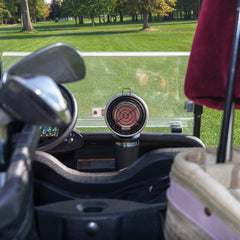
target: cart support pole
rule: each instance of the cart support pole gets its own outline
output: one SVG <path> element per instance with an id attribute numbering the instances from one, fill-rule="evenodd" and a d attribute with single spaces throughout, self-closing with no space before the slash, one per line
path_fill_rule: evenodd
<path id="1" fill-rule="evenodd" d="M 233 119 L 233 115 L 234 109 L 233 110 L 234 93 L 237 68 L 238 59 L 239 51 L 240 29 L 240 0 L 238 0 L 237 6 L 237 10 L 235 26 L 232 44 L 231 55 L 231 56 L 228 75 L 228 81 L 224 106 L 224 110 L 223 117 L 221 134 L 220 141 L 217 158 L 217 163 L 221 163 L 225 162 L 226 158 L 226 153 L 227 153 L 231 152 L 231 148 L 233 146 L 226 143 L 232 142 L 228 139 L 232 138 L 232 134 L 230 134 L 232 131 L 229 132 L 230 127 L 233 123 L 234 122 L 230 123 L 230 119 L 234 120 Z M 231 116 L 232 113 L 232 118 Z"/>

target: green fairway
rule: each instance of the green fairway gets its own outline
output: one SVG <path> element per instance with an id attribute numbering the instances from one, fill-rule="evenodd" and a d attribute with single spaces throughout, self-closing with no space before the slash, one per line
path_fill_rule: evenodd
<path id="1" fill-rule="evenodd" d="M 187 118 L 191 115 L 183 110 L 184 99 L 183 90 L 183 85 L 185 73 L 187 65 L 188 57 L 127 57 L 123 58 L 119 57 L 85 57 L 87 68 L 87 77 L 81 82 L 67 85 L 77 98 L 79 103 L 79 117 L 88 119 L 92 114 L 92 109 L 104 107 L 107 100 L 127 87 L 144 99 L 151 110 L 150 114 L 154 118 L 166 118 L 183 117 Z M 47 22 L 39 23 L 34 26 L 36 32 L 32 33 L 27 33 L 21 32 L 21 25 L 0 27 L 0 52 L 17 51 L 34 51 L 47 45 L 59 42 L 65 42 L 71 44 L 82 52 L 93 51 L 172 51 L 190 51 L 196 25 L 196 21 L 150 23 L 152 31 L 141 31 L 142 23 L 104 24 L 97 24 L 94 28 L 89 24 L 79 25 L 75 25 L 73 21 L 61 21 L 57 23 L 53 22 Z M 207 146 L 217 146 L 219 141 L 219 135 L 221 124 L 222 113 L 217 111 L 204 108 L 204 112 L 202 116 L 202 121 L 201 138 Z M 239 113 L 237 110 L 236 116 L 234 145 L 240 145 L 239 132 L 240 126 Z M 5 69 L 14 62 L 18 58 L 3 58 Z M 162 129 L 154 128 L 149 128 L 145 131 L 162 131 Z M 97 130 L 93 128 L 89 130 Z M 190 133 L 188 128 L 187 133 Z"/>
<path id="2" fill-rule="evenodd" d="M 190 51 L 190 48 L 194 32 L 196 26 L 196 22 L 181 22 L 151 23 L 152 31 L 141 31 L 142 23 L 105 24 L 100 24 L 93 27 L 89 24 L 79 25 L 75 25 L 73 21 L 61 21 L 57 23 L 53 22 L 45 22 L 34 25 L 36 32 L 34 33 L 29 33 L 21 32 L 21 25 L 0 27 L 0 38 L 1 42 L 0 47 L 0 52 L 7 51 L 33 51 L 50 44 L 58 42 L 65 42 L 71 44 L 81 51 Z"/>

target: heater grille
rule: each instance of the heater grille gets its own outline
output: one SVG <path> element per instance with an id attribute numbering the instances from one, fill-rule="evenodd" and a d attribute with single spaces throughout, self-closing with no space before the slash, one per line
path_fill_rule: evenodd
<path id="1" fill-rule="evenodd" d="M 110 130 L 114 133 L 119 136 L 126 137 L 131 137 L 141 132 L 145 126 L 147 121 L 148 114 L 148 110 L 147 106 L 143 100 L 135 94 L 129 93 L 122 93 L 113 97 L 108 103 L 105 109 L 105 120 Z"/>

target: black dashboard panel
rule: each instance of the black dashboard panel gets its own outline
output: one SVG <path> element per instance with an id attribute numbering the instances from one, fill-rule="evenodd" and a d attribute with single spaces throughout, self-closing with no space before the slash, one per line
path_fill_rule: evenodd
<path id="1" fill-rule="evenodd" d="M 80 133 L 75 130 L 63 142 L 48 152 L 58 159 L 64 164 L 69 167 L 77 170 L 88 171 L 111 171 L 115 170 L 116 162 L 116 152 L 114 146 L 116 140 L 110 132 L 86 133 Z M 138 157 L 140 157 L 146 153 L 156 149 L 171 148 L 200 147 L 204 147 L 203 143 L 197 138 L 193 136 L 181 134 L 173 133 L 141 133 L 139 140 L 139 144 Z"/>

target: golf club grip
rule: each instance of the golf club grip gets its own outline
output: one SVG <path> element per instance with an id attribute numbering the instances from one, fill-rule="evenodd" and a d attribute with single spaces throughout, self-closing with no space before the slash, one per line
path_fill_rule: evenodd
<path id="1" fill-rule="evenodd" d="M 31 230 L 33 219 L 33 190 L 32 167 L 32 159 L 36 149 L 37 145 L 39 139 L 40 131 L 39 127 L 34 125 L 26 124 L 23 128 L 17 141 L 16 146 L 11 157 L 10 164 L 7 171 L 7 175 L 6 180 L 4 186 L 0 190 L 0 225 L 1 239 L 26 239 L 27 235 L 31 232 Z"/>

